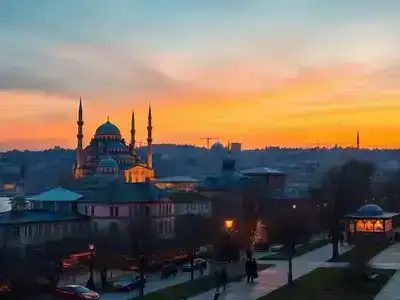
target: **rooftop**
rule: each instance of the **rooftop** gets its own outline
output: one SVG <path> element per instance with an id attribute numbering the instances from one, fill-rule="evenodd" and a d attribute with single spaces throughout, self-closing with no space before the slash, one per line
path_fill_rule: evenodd
<path id="1" fill-rule="evenodd" d="M 375 204 L 368 204 L 361 206 L 355 213 L 344 216 L 345 218 L 349 218 L 360 219 L 358 218 L 373 219 L 377 218 L 380 219 L 390 219 L 400 214 L 398 213 L 394 213 L 384 212 L 382 208 Z"/>
<path id="2" fill-rule="evenodd" d="M 126 183 L 118 181 L 113 181 L 108 184 L 102 187 L 97 188 L 95 187 L 82 192 L 84 196 L 78 201 L 82 202 L 97 203 L 119 203 L 142 202 L 159 202 L 164 194 L 163 190 L 160 189 L 148 182 L 138 183 Z"/>
<path id="3" fill-rule="evenodd" d="M 170 176 L 172 177 L 167 177 L 156 179 L 155 182 L 160 183 L 172 183 L 177 182 L 175 183 L 184 182 L 191 182 L 195 183 L 201 181 L 199 180 L 191 177 L 181 176 Z"/>
<path id="4" fill-rule="evenodd" d="M 28 197 L 27 200 L 32 201 L 64 201 L 68 202 L 71 201 L 75 201 L 83 197 L 82 196 L 82 195 L 66 189 L 59 187 L 52 189 L 31 197 Z"/>
<path id="5" fill-rule="evenodd" d="M 57 213 L 49 211 L 43 210 L 21 210 L 19 211 L 8 211 L 0 213 L 0 224 L 14 224 L 29 223 L 50 222 L 54 222 L 71 220 L 84 220 L 88 219 L 88 218 L 79 214 L 69 213 Z"/>
<path id="6" fill-rule="evenodd" d="M 247 169 L 240 172 L 247 175 L 254 174 L 282 174 L 282 175 L 286 173 L 279 171 L 275 169 L 273 169 L 266 167 L 254 167 L 256 168 Z"/>

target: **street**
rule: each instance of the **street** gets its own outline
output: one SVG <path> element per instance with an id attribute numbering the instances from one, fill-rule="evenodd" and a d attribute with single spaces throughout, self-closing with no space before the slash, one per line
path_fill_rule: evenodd
<path id="1" fill-rule="evenodd" d="M 144 293 L 146 294 L 171 286 L 191 280 L 190 279 L 190 272 L 179 272 L 176 276 L 172 276 L 166 279 L 162 279 L 156 274 L 148 277 L 148 281 L 145 288 Z M 101 300 L 128 300 L 133 298 L 139 294 L 139 290 L 135 290 L 130 292 L 116 292 L 106 293 L 101 296 Z M 195 271 L 195 278 L 201 277 L 199 271 Z M 210 267 L 208 267 L 203 276 L 208 275 Z"/>

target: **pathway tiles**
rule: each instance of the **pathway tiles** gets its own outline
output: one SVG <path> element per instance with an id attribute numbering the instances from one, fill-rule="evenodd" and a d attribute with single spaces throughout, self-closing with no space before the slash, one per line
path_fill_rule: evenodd
<path id="1" fill-rule="evenodd" d="M 400 243 L 396 243 L 383 251 L 376 256 L 371 260 L 371 264 L 376 267 L 386 268 L 391 269 L 400 269 Z M 373 300 L 396 300 L 400 299 L 400 271 L 397 271 L 387 284 L 381 291 Z"/>
<path id="2" fill-rule="evenodd" d="M 248 284 L 245 280 L 238 282 L 232 283 L 228 286 L 226 291 L 222 293 L 219 299 L 234 300 L 254 300 L 286 284 L 287 282 L 287 277 L 288 265 L 287 261 L 267 261 L 271 264 L 275 264 L 275 267 L 269 268 L 260 272 L 256 283 L 252 284 Z M 318 267 L 324 262 L 331 257 L 332 251 L 331 245 L 327 245 L 300 256 L 293 259 L 293 278 L 296 279 L 312 271 Z M 212 290 L 189 299 L 194 300 L 207 300 L 212 299 L 216 290 Z M 351 248 L 341 249 L 341 253 L 343 253 Z"/>

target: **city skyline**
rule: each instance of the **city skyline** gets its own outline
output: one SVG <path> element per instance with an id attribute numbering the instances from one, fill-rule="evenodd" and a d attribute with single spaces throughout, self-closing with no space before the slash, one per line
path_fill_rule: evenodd
<path id="1" fill-rule="evenodd" d="M 270 145 L 309 147 L 319 142 L 323 145 L 355 146 L 357 129 L 360 133 L 362 147 L 399 147 L 400 79 L 400 2 L 392 0 L 380 4 L 376 1 L 257 0 L 249 1 L 207 0 L 191 2 L 180 0 L 115 1 L 95 0 L 62 2 L 42 0 L 32 2 L 20 0 L 5 0 L 0 3 L 0 38 L 2 45 L 0 60 L 0 107 L 3 113 L 0 119 L 0 149 L 37 149 L 50 148 L 56 145 L 71 148 L 76 147 L 76 125 L 78 101 L 82 96 L 84 107 L 84 145 L 89 142 L 96 128 L 108 118 L 120 128 L 126 140 L 129 136 L 131 110 L 135 109 L 137 140 L 145 140 L 148 104 L 152 103 L 153 112 L 154 142 L 205 145 L 204 136 L 219 136 L 222 143 L 241 142 L 245 148 L 263 148 Z"/>

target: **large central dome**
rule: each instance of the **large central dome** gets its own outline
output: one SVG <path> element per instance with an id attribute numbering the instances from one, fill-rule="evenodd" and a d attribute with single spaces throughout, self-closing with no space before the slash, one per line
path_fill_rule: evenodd
<path id="1" fill-rule="evenodd" d="M 103 124 L 98 127 L 95 133 L 96 137 L 98 135 L 121 135 L 120 131 L 117 126 L 108 121 L 107 122 Z"/>

